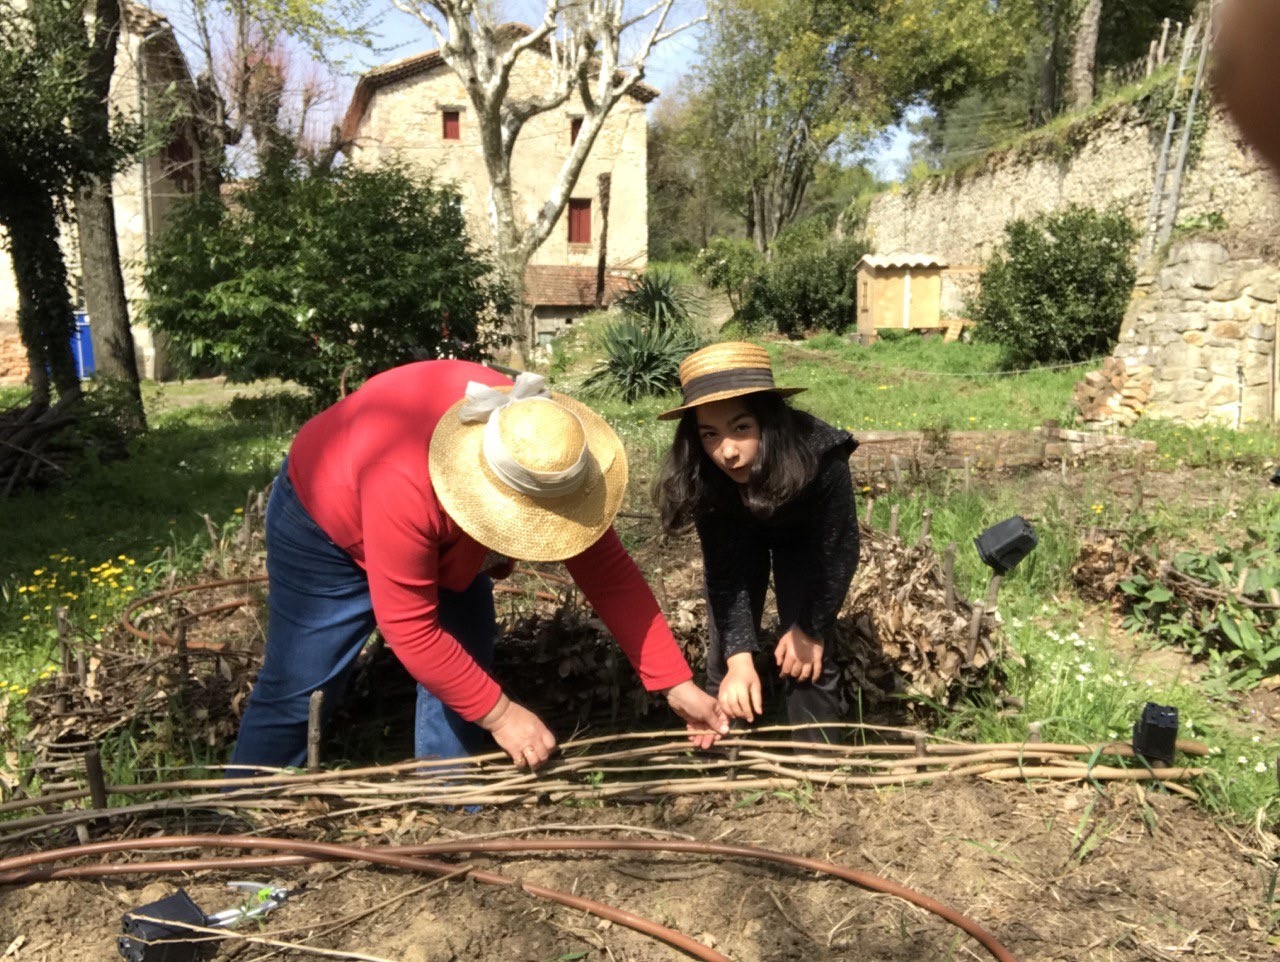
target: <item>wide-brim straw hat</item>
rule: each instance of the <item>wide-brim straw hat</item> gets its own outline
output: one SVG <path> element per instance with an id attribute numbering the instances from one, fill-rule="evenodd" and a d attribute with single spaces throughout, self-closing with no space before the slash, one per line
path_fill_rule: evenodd
<path id="1" fill-rule="evenodd" d="M 458 416 L 466 398 L 451 406 L 434 429 L 428 452 L 432 486 L 442 507 L 468 535 L 487 547 L 513 559 L 532 561 L 558 561 L 573 557 L 590 547 L 608 530 L 621 505 L 629 472 L 624 446 L 606 421 L 586 406 L 554 391 L 549 397 L 513 401 L 497 411 L 499 433 L 511 459 L 523 468 L 553 472 L 573 464 L 586 445 L 583 482 L 574 492 L 560 496 L 533 496 L 514 488 L 494 471 L 484 451 L 485 420 L 467 424 Z M 494 389 L 508 394 L 509 386 Z"/>
<path id="2" fill-rule="evenodd" d="M 770 391 L 784 397 L 799 393 L 806 389 L 798 387 L 779 387 L 775 385 L 769 356 L 766 350 L 752 343 L 735 341 L 712 344 L 689 355 L 680 365 L 679 372 L 683 394 L 683 405 L 657 415 L 659 419 L 668 420 L 679 418 L 687 411 L 700 405 L 749 394 Z"/>

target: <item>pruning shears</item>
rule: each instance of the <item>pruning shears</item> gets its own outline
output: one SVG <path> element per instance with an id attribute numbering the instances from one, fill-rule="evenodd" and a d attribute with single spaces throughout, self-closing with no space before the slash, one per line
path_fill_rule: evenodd
<path id="1" fill-rule="evenodd" d="M 227 883 L 228 887 L 246 893 L 242 905 L 207 916 L 206 926 L 213 928 L 222 928 L 231 927 L 246 919 L 258 918 L 280 906 L 294 893 L 290 890 L 277 886 L 264 885 L 249 881 L 233 881 Z"/>

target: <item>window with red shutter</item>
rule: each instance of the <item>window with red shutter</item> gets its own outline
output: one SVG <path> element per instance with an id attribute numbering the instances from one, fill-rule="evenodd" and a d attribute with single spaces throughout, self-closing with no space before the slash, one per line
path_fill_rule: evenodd
<path id="1" fill-rule="evenodd" d="M 571 119 L 570 129 L 571 131 L 571 144 L 576 142 L 580 134 L 584 118 L 576 117 Z"/>
<path id="2" fill-rule="evenodd" d="M 570 199 L 569 204 L 569 244 L 591 244 L 591 199 Z"/>
<path id="3" fill-rule="evenodd" d="M 446 110 L 442 112 L 443 124 L 443 138 L 446 140 L 460 140 L 460 111 L 454 110 Z"/>

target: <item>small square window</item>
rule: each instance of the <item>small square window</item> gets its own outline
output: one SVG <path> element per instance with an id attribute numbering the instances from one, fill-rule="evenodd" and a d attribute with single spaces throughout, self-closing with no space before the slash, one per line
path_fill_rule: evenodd
<path id="1" fill-rule="evenodd" d="M 443 139 L 448 140 L 460 140 L 460 111 L 456 110 L 444 110 L 442 113 Z"/>

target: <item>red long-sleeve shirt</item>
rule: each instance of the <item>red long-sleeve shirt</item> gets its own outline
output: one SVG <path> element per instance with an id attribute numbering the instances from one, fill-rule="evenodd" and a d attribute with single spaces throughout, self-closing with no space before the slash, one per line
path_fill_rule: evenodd
<path id="1" fill-rule="evenodd" d="M 463 396 L 469 380 L 497 387 L 511 382 L 483 365 L 462 361 L 426 361 L 402 366 L 371 378 L 360 389 L 309 420 L 294 439 L 289 455 L 289 476 L 305 509 L 325 533 L 367 573 L 375 618 L 388 644 L 416 680 L 467 720 L 477 720 L 493 708 L 501 694 L 499 686 L 440 625 L 437 607 L 437 589 L 463 591 L 479 573 L 488 550 L 469 536 L 442 510 L 431 483 L 427 454 L 432 434 L 443 413 Z M 649 587 L 611 528 L 592 546 L 564 564 L 620 645 L 648 691 L 665 689 L 693 677 Z"/>

